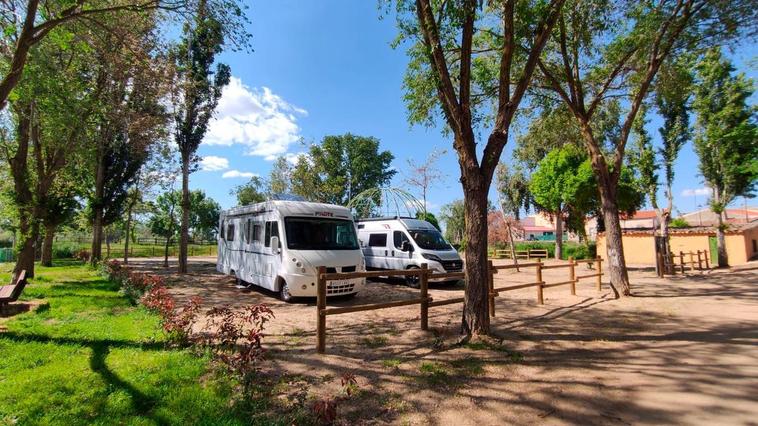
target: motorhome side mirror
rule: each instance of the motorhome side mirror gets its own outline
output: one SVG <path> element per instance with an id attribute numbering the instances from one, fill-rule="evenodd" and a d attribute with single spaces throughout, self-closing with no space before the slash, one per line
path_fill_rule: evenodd
<path id="1" fill-rule="evenodd" d="M 402 251 L 407 252 L 413 252 L 414 250 L 413 244 L 412 246 L 409 241 L 403 241 L 401 248 Z"/>
<path id="2" fill-rule="evenodd" d="M 273 252 L 277 253 L 279 252 L 280 244 L 279 237 L 275 236 L 273 236 L 272 238 L 271 236 L 270 242 L 271 248 Z"/>

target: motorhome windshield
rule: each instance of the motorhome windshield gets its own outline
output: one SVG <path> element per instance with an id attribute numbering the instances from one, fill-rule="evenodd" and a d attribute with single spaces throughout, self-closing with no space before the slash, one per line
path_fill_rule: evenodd
<path id="1" fill-rule="evenodd" d="M 446 242 L 444 238 L 440 232 L 436 230 L 409 230 L 410 235 L 419 247 L 428 250 L 453 250 L 452 246 Z"/>
<path id="2" fill-rule="evenodd" d="M 294 250 L 356 250 L 359 248 L 354 226 L 352 222 L 347 220 L 295 217 L 285 218 L 285 227 L 287 247 Z"/>

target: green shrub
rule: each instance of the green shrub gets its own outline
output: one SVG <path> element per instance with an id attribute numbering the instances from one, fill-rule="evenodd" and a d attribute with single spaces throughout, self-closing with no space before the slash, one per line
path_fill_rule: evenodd
<path id="1" fill-rule="evenodd" d="M 574 259 L 590 259 L 596 257 L 596 245 L 594 242 L 590 242 L 587 244 L 581 244 L 575 245 L 573 244 L 564 246 L 563 251 L 563 258 L 568 260 L 568 257 L 574 257 Z"/>
<path id="2" fill-rule="evenodd" d="M 562 257 L 566 261 L 571 255 L 576 259 L 589 259 L 596 257 L 596 246 L 595 242 L 583 243 L 578 243 L 570 241 L 564 241 Z M 538 249 L 543 250 L 547 250 L 548 258 L 554 258 L 555 254 L 555 243 L 544 241 L 527 241 L 523 242 L 516 242 L 515 249 L 517 251 Z M 495 243 L 489 249 L 506 249 L 508 245 Z"/>
<path id="3" fill-rule="evenodd" d="M 681 218 L 674 218 L 674 219 L 670 221 L 669 226 L 672 228 L 686 228 L 690 226 L 688 222 L 685 219 Z"/>
<path id="4" fill-rule="evenodd" d="M 553 258 L 555 253 L 555 242 L 533 241 L 535 242 L 517 242 L 515 248 L 517 250 L 543 249 L 547 250 L 549 258 Z M 564 248 L 565 250 L 566 243 L 564 243 Z"/>
<path id="5" fill-rule="evenodd" d="M 76 253 L 80 250 L 80 246 L 75 244 L 69 243 L 62 243 L 64 244 L 55 245 L 53 246 L 52 255 L 54 259 L 65 259 L 74 258 Z"/>

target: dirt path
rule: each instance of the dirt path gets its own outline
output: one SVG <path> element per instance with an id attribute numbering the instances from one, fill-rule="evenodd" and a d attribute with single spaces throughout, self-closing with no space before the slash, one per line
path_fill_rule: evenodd
<path id="1" fill-rule="evenodd" d="M 576 296 L 570 296 L 568 287 L 545 289 L 545 305 L 536 305 L 534 288 L 511 292 L 497 299 L 493 330 L 504 342 L 458 347 L 454 345 L 460 319 L 460 304 L 434 308 L 430 311 L 430 333 L 418 330 L 418 306 L 348 314 L 328 317 L 327 355 L 315 354 L 315 308 L 313 302 L 286 305 L 265 292 L 235 289 L 232 279 L 215 273 L 212 258 L 193 262 L 190 275 L 178 280 L 172 271 L 163 271 L 175 285 L 172 292 L 181 299 L 200 294 L 207 305 L 222 304 L 268 303 L 277 317 L 267 330 L 266 345 L 273 351 L 268 369 L 284 376 L 290 388 L 303 388 L 313 399 L 339 393 L 341 375 L 346 371 L 358 375 L 359 393 L 338 406 L 341 421 L 351 424 L 440 424 L 471 425 L 510 424 L 758 424 L 758 264 L 738 271 L 693 274 L 660 280 L 649 269 L 630 272 L 636 297 L 613 301 L 607 288 L 598 294 L 591 279 L 579 285 Z M 352 300 L 328 303 L 336 306 L 402 299 L 416 292 L 394 283 L 371 282 L 365 292 Z M 532 271 L 497 275 L 496 286 L 534 280 Z M 434 287 L 429 292 L 435 300 L 461 295 L 462 287 Z M 546 282 L 566 281 L 566 270 L 558 269 L 544 272 Z M 157 260 L 135 260 L 141 268 L 162 271 Z"/>

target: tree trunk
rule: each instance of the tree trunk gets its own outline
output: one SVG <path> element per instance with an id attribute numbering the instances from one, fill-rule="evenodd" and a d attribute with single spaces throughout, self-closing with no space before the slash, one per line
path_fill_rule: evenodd
<path id="1" fill-rule="evenodd" d="M 555 214 L 555 259 L 559 260 L 562 259 L 563 233 L 562 213 L 558 210 Z"/>
<path id="2" fill-rule="evenodd" d="M 95 265 L 102 259 L 102 242 L 103 228 L 102 224 L 103 220 L 103 207 L 95 207 L 94 211 L 93 230 L 93 236 L 91 248 L 90 260 L 90 264 Z"/>
<path id="3" fill-rule="evenodd" d="M 36 237 L 33 230 L 33 219 L 30 215 L 24 215 L 22 209 L 22 215 L 19 221 L 19 235 L 17 249 L 17 258 L 12 277 L 16 277 L 22 270 L 26 270 L 26 277 L 30 278 L 34 278 L 35 247 Z"/>
<path id="4" fill-rule="evenodd" d="M 610 277 L 610 284 L 616 298 L 619 298 L 619 288 L 622 296 L 631 296 L 631 291 L 626 266 L 623 249 L 622 238 L 622 234 L 615 193 L 608 188 L 601 184 L 600 188 L 603 218 L 605 227 L 607 256 L 606 257 L 607 272 Z"/>
<path id="5" fill-rule="evenodd" d="M 123 257 L 124 264 L 128 264 L 129 256 L 129 247 L 131 232 L 131 227 L 132 215 L 133 207 L 134 203 L 130 203 L 128 207 L 127 213 L 127 217 L 125 226 L 125 230 L 126 236 L 125 234 L 124 251 L 124 259 Z"/>
<path id="6" fill-rule="evenodd" d="M 111 239 L 110 233 L 108 229 L 106 229 L 105 232 L 106 252 L 106 258 L 109 259 L 110 259 L 111 248 L 110 243 L 110 237 Z"/>
<path id="7" fill-rule="evenodd" d="M 45 224 L 45 235 L 42 247 L 41 265 L 48 267 L 52 266 L 53 250 L 53 245 L 55 233 L 57 226 L 53 224 Z"/>
<path id="8" fill-rule="evenodd" d="M 163 265 L 166 269 L 169 265 L 168 262 L 169 250 L 170 242 L 170 238 L 169 236 L 166 240 L 165 248 L 164 253 L 164 261 Z"/>
<path id="9" fill-rule="evenodd" d="M 718 225 L 716 230 L 717 240 L 718 264 L 719 267 L 729 267 L 728 258 L 726 249 L 725 238 L 725 228 L 723 220 L 723 212 L 720 212 L 717 214 L 718 218 Z"/>
<path id="10" fill-rule="evenodd" d="M 466 340 L 473 335 L 489 335 L 490 325 L 488 310 L 488 294 L 489 290 L 488 281 L 487 242 L 487 201 L 488 189 L 481 174 L 477 171 L 475 176 L 473 171 L 463 178 L 465 220 L 466 236 L 465 265 L 466 287 L 462 323 L 462 334 Z"/>
<path id="11" fill-rule="evenodd" d="M 188 243 L 189 221 L 190 198 L 189 189 L 189 173 L 190 159 L 189 155 L 182 154 L 182 199 L 181 203 L 182 213 L 181 226 L 180 233 L 179 262 L 178 272 L 182 274 L 187 272 L 187 255 Z"/>
<path id="12" fill-rule="evenodd" d="M 519 272 L 518 261 L 515 251 L 515 242 L 514 240 L 512 228 L 510 222 L 506 221 L 506 225 L 508 230 L 509 238 L 510 251 L 513 263 L 516 267 L 516 271 Z"/>
<path id="13" fill-rule="evenodd" d="M 105 149 L 104 145 L 105 141 L 101 139 L 98 143 L 97 152 L 97 161 L 95 173 L 95 194 L 93 206 L 94 217 L 93 224 L 93 236 L 90 259 L 90 264 L 95 265 L 101 260 L 102 254 L 103 215 L 104 208 L 103 203 L 105 180 L 105 166 L 104 161 Z"/>
<path id="14" fill-rule="evenodd" d="M 33 197 L 29 181 L 28 158 L 32 127 L 33 104 L 16 105 L 18 118 L 17 131 L 17 147 L 15 155 L 7 160 L 14 183 L 14 200 L 19 212 L 19 219 L 18 236 L 16 243 L 17 260 L 13 272 L 13 277 L 17 276 L 22 270 L 26 270 L 26 276 L 30 278 L 34 277 L 34 265 L 36 236 L 33 231 L 34 216 Z"/>
<path id="15" fill-rule="evenodd" d="M 14 50 L 10 66 L 6 74 L 0 82 L 0 111 L 4 109 L 8 98 L 11 92 L 21 79 L 29 51 L 34 43 L 34 23 L 37 16 L 37 12 L 39 0 L 28 0 L 23 25 L 16 44 Z"/>

